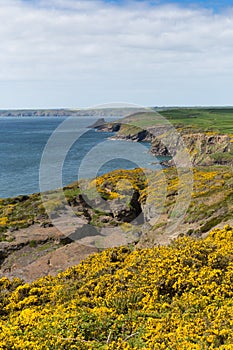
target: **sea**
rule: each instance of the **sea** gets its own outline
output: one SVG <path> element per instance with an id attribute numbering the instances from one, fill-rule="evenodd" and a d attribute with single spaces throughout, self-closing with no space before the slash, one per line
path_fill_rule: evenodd
<path id="1" fill-rule="evenodd" d="M 0 198 L 4 198 L 11 197 L 39 192 L 42 190 L 52 190 L 57 188 L 58 184 L 66 185 L 82 178 L 93 178 L 113 170 L 120 169 L 148 168 L 153 169 L 160 169 L 161 166 L 159 162 L 164 159 L 160 157 L 155 157 L 149 153 L 149 143 L 144 142 L 140 143 L 136 142 L 110 139 L 114 133 L 106 132 L 100 132 L 88 127 L 99 118 L 88 116 L 86 117 L 0 117 Z M 107 121 L 112 121 L 120 117 L 110 117 L 104 119 Z M 47 182 L 42 184 L 44 176 Z"/>

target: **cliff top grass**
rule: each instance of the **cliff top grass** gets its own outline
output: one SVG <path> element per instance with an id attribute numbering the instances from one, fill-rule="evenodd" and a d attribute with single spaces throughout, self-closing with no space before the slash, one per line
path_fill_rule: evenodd
<path id="1" fill-rule="evenodd" d="M 155 126 L 161 123 L 161 119 L 159 118 L 159 114 L 166 118 L 168 121 L 176 127 L 183 128 L 187 128 L 194 132 L 198 131 L 202 132 L 206 132 L 210 131 L 223 134 L 233 134 L 233 108 L 176 108 L 170 109 L 162 110 L 158 112 L 153 112 L 149 109 L 143 112 L 135 113 L 120 120 L 119 121 L 126 124 L 132 124 L 136 127 L 143 129 L 147 129 L 149 127 Z"/>
<path id="2" fill-rule="evenodd" d="M 221 230 L 213 230 L 205 240 L 197 240 L 187 237 L 176 240 L 169 246 L 146 249 L 133 249 L 122 247 L 106 250 L 99 254 L 92 255 L 77 266 L 69 269 L 55 277 L 48 276 L 26 284 L 17 279 L 11 281 L 6 278 L 0 278 L 0 310 L 1 314 L 0 327 L 0 349 L 30 350 L 91 349 L 116 350 L 145 349 L 161 350 L 166 349 L 180 350 L 193 349 L 199 350 L 206 349 L 229 350 L 233 348 L 233 304 L 232 300 L 233 294 L 232 286 L 233 276 L 233 229 L 228 225 Z"/>
<path id="3" fill-rule="evenodd" d="M 209 108 L 181 109 L 173 109 L 160 112 L 164 117 L 168 118 L 169 121 L 176 126 L 179 125 L 186 127 L 191 127 L 199 129 L 203 131 L 212 131 L 223 134 L 233 134 L 233 108 Z"/>

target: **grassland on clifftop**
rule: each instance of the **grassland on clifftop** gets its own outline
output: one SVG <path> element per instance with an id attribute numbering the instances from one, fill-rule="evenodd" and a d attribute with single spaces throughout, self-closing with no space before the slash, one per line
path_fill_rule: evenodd
<path id="1" fill-rule="evenodd" d="M 233 134 L 233 108 L 229 108 L 224 108 L 186 108 L 168 109 L 159 113 L 166 118 L 175 126 L 188 127 L 193 129 L 193 130 L 197 129 L 201 131 L 212 131 L 223 134 Z"/>

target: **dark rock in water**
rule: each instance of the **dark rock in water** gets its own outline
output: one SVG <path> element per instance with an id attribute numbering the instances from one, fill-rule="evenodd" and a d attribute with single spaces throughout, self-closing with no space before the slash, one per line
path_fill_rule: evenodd
<path id="1" fill-rule="evenodd" d="M 98 120 L 91 125 L 87 127 L 90 128 L 97 129 L 105 125 L 106 123 L 105 119 L 103 118 L 99 118 Z"/>

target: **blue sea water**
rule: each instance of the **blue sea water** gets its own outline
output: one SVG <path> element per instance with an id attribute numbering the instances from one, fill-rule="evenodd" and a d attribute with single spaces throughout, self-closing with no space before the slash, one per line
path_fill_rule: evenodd
<path id="1" fill-rule="evenodd" d="M 141 144 L 126 141 L 108 140 L 112 133 L 101 133 L 87 127 L 91 124 L 98 118 L 84 117 L 69 118 L 71 123 L 67 124 L 67 118 L 59 117 L 42 117 L 38 118 L 32 117 L 0 117 L 0 198 L 10 197 L 25 194 L 35 193 L 40 191 L 40 184 L 39 184 L 41 160 L 44 154 L 49 152 L 51 166 L 54 162 L 54 169 L 56 169 L 56 162 L 63 162 L 60 165 L 62 169 L 61 177 L 63 186 L 80 178 L 103 174 L 109 171 L 121 168 L 128 169 L 139 167 L 146 167 L 159 168 L 158 160 L 148 153 L 149 144 L 145 143 Z M 53 175 L 51 171 L 51 181 L 49 181 L 47 190 L 56 188 L 56 181 L 53 181 Z M 48 140 L 53 137 L 53 145 L 48 149 Z M 68 148 L 68 151 L 64 158 L 64 142 Z M 110 121 L 115 118 L 104 118 Z"/>

